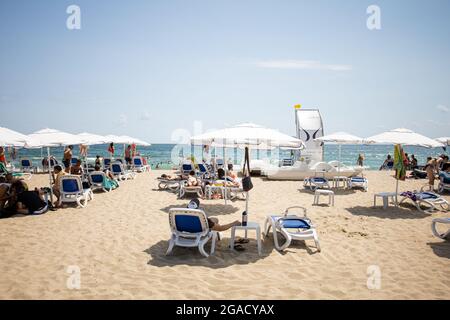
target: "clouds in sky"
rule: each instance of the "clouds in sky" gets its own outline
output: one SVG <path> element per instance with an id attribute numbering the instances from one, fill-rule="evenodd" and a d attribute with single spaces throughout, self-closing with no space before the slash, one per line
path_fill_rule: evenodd
<path id="1" fill-rule="evenodd" d="M 141 115 L 140 120 L 145 121 L 147 121 L 151 119 L 151 116 L 149 112 L 148 111 L 144 111 Z"/>
<path id="2" fill-rule="evenodd" d="M 290 69 L 313 70 L 317 70 L 336 71 L 340 72 L 352 70 L 352 66 L 343 64 L 328 64 L 313 60 L 266 60 L 264 61 L 260 61 L 255 64 L 261 68 L 284 69 Z"/>
<path id="3" fill-rule="evenodd" d="M 440 111 L 447 113 L 450 112 L 450 108 L 444 105 L 437 105 L 436 108 L 437 109 Z"/>
<path id="4" fill-rule="evenodd" d="M 127 115 L 123 114 L 120 114 L 118 120 L 118 125 L 122 127 L 126 127 L 128 123 L 128 119 Z"/>

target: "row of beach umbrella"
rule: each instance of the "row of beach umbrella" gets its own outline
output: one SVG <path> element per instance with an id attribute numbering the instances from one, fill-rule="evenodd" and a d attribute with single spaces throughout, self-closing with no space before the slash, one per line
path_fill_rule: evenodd
<path id="1" fill-rule="evenodd" d="M 30 148 L 55 147 L 80 144 L 85 145 L 93 145 L 109 143 L 122 144 L 134 144 L 140 146 L 150 146 L 150 144 L 142 140 L 127 136 L 122 136 L 110 135 L 104 136 L 88 133 L 73 134 L 53 129 L 48 129 L 48 128 L 37 131 L 29 135 L 25 135 L 7 128 L 0 127 L 0 146 L 8 146 Z"/>

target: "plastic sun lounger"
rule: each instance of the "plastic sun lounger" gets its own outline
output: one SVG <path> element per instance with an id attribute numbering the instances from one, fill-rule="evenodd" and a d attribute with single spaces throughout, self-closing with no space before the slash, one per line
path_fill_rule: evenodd
<path id="1" fill-rule="evenodd" d="M 136 175 L 135 173 L 131 171 L 125 170 L 123 164 L 119 162 L 116 162 L 111 164 L 111 173 L 120 180 L 123 180 L 134 179 Z"/>
<path id="2" fill-rule="evenodd" d="M 65 175 L 61 177 L 60 184 L 60 193 L 59 206 L 63 203 L 71 203 L 75 202 L 78 206 L 82 208 L 86 207 L 89 200 L 93 200 L 94 197 L 91 189 L 83 189 L 82 183 L 80 177 L 75 175 Z"/>
<path id="3" fill-rule="evenodd" d="M 180 171 L 182 175 L 188 175 L 193 169 L 194 171 L 194 169 L 193 165 L 189 163 L 184 163 L 186 164 L 182 164 L 181 169 Z"/>
<path id="4" fill-rule="evenodd" d="M 36 173 L 38 168 L 36 167 L 38 166 L 33 166 L 32 162 L 31 160 L 27 158 L 22 158 L 20 162 L 22 172 L 27 173 Z"/>
<path id="5" fill-rule="evenodd" d="M 25 180 L 29 180 L 32 178 L 32 174 L 28 172 L 9 171 L 7 169 L 4 164 L 0 162 L 0 176 L 5 176 L 10 173 L 11 174 L 16 178 L 21 178 Z"/>
<path id="6" fill-rule="evenodd" d="M 187 186 L 187 181 L 184 181 L 180 183 L 179 193 L 179 197 L 180 199 L 184 197 L 187 194 L 195 194 L 199 197 L 203 198 L 204 192 L 203 194 L 203 190 L 201 186 Z"/>
<path id="7" fill-rule="evenodd" d="M 433 234 L 437 237 L 444 240 L 450 240 L 450 218 L 437 218 L 433 220 L 431 226 Z M 436 226 L 438 224 L 445 224 L 449 226 L 449 228 L 446 232 L 442 233 L 439 233 Z"/>
<path id="8" fill-rule="evenodd" d="M 326 178 L 320 177 L 312 177 L 304 179 L 304 186 L 305 188 L 308 187 L 313 191 L 314 191 L 319 188 L 326 188 L 331 189 L 329 182 Z"/>
<path id="9" fill-rule="evenodd" d="M 450 209 L 450 206 L 448 202 L 438 194 L 431 192 L 404 192 L 400 195 L 404 198 L 398 203 L 400 204 L 410 199 L 417 209 L 423 212 L 430 213 L 435 210 L 439 210 L 438 206 L 440 206 L 442 210 L 447 211 Z M 428 205 L 429 209 L 422 209 L 421 205 L 425 204 Z"/>
<path id="10" fill-rule="evenodd" d="M 150 166 L 144 164 L 142 157 L 138 156 L 134 156 L 132 160 L 132 170 L 134 171 L 141 172 L 145 172 L 150 171 Z"/>
<path id="11" fill-rule="evenodd" d="M 368 190 L 368 179 L 363 177 L 351 177 L 347 179 L 348 188 L 350 189 L 355 188 L 363 188 L 366 193 Z"/>
<path id="12" fill-rule="evenodd" d="M 438 187 L 438 192 L 441 193 L 442 193 L 446 190 L 450 190 L 450 173 L 445 172 L 441 172 L 439 175 L 440 179 Z"/>
<path id="13" fill-rule="evenodd" d="M 266 218 L 264 228 L 264 236 L 267 237 L 271 227 L 272 228 L 275 248 L 281 252 L 290 246 L 293 240 L 300 240 L 304 241 L 309 240 L 314 240 L 317 249 L 320 253 L 321 250 L 317 232 L 314 225 L 312 224 L 310 219 L 306 215 L 306 210 L 304 207 L 294 206 L 286 209 L 283 215 L 270 215 Z M 292 215 L 288 212 L 294 209 L 299 209 L 303 211 L 303 216 Z M 281 233 L 286 240 L 284 244 L 280 244 L 278 238 L 278 233 Z"/>
<path id="14" fill-rule="evenodd" d="M 105 188 L 104 183 L 106 176 L 104 172 L 100 171 L 89 172 L 88 178 L 91 185 L 91 190 L 93 191 L 98 190 L 102 190 L 106 192 L 110 192 L 112 190 L 110 189 Z"/>
<path id="15" fill-rule="evenodd" d="M 158 188 L 161 190 L 167 190 L 172 192 L 177 193 L 179 192 L 180 186 L 183 180 L 172 180 L 160 178 L 157 178 L 158 182 Z"/>
<path id="16" fill-rule="evenodd" d="M 197 247 L 202 255 L 206 257 L 209 256 L 204 247 L 207 242 L 211 239 L 212 241 L 210 255 L 214 254 L 216 240 L 218 236 L 218 232 L 210 230 L 205 212 L 203 210 L 179 208 L 174 208 L 169 210 L 169 221 L 172 235 L 169 241 L 169 246 L 167 250 L 166 255 L 170 254 L 175 246 L 188 247 Z"/>

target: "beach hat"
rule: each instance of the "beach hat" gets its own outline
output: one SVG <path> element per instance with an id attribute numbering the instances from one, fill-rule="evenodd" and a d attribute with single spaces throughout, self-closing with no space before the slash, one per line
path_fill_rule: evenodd
<path id="1" fill-rule="evenodd" d="M 196 199 L 192 199 L 189 203 L 187 207 L 187 208 L 192 209 L 198 209 L 200 205 L 200 203 L 199 199 L 195 198 Z"/>

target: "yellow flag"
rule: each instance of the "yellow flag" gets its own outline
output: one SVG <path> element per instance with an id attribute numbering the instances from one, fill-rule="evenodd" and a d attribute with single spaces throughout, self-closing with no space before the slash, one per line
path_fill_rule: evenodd
<path id="1" fill-rule="evenodd" d="M 301 104 L 298 104 L 293 107 L 296 109 L 300 109 L 301 108 Z"/>

